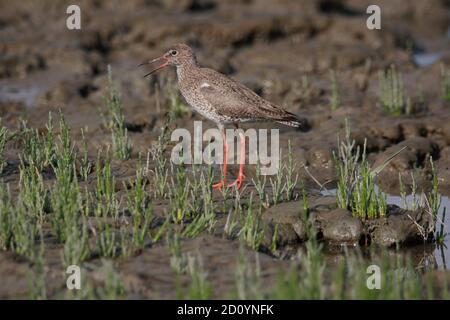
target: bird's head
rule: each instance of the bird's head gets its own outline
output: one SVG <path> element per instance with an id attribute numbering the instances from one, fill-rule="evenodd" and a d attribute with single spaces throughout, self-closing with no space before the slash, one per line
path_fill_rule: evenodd
<path id="1" fill-rule="evenodd" d="M 184 44 L 177 44 L 172 46 L 161 56 L 149 61 L 143 63 L 139 66 L 157 63 L 163 63 L 144 76 L 146 77 L 150 75 L 159 70 L 168 66 L 174 66 L 178 67 L 180 66 L 192 64 L 197 65 L 196 58 L 192 50 L 188 45 Z"/>

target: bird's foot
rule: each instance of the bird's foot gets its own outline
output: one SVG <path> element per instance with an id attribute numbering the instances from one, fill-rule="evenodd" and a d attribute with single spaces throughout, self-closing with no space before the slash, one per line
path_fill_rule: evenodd
<path id="1" fill-rule="evenodd" d="M 226 180 L 223 180 L 217 183 L 212 185 L 213 190 L 218 190 L 223 189 L 223 188 L 226 184 Z"/>
<path id="2" fill-rule="evenodd" d="M 240 174 L 235 181 L 227 185 L 229 186 L 226 187 L 230 188 L 236 186 L 238 190 L 239 189 L 240 189 L 245 178 L 246 177 L 242 174 Z"/>

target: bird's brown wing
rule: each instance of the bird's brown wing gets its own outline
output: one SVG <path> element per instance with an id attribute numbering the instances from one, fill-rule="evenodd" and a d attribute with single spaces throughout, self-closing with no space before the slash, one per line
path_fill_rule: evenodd
<path id="1" fill-rule="evenodd" d="M 202 69 L 203 76 L 200 87 L 200 91 L 203 97 L 211 106 L 215 108 L 220 115 L 234 119 L 272 120 L 280 122 L 299 121 L 296 116 L 280 107 L 275 105 L 264 99 L 245 86 L 226 76 L 211 69 Z"/>

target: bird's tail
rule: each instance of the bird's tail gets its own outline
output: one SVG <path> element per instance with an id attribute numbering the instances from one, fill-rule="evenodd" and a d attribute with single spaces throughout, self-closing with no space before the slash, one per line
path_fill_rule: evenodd
<path id="1" fill-rule="evenodd" d="M 303 127 L 303 123 L 299 121 L 293 120 L 289 121 L 276 121 L 279 123 L 284 125 L 298 128 L 302 128 Z"/>
<path id="2" fill-rule="evenodd" d="M 296 115 L 286 111 L 286 115 L 282 118 L 284 119 L 277 120 L 275 121 L 284 125 L 285 125 L 298 128 L 303 130 L 307 130 L 308 126 L 307 120 L 306 119 L 297 117 Z"/>

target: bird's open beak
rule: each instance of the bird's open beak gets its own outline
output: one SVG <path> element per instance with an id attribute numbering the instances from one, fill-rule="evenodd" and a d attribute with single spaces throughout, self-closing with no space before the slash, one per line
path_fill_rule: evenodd
<path id="1" fill-rule="evenodd" d="M 162 56 L 154 59 L 140 64 L 139 66 L 147 65 L 155 63 L 155 62 L 164 61 L 164 63 L 159 66 L 148 73 L 143 77 L 146 77 L 163 68 L 169 66 L 169 62 L 167 58 L 164 56 Z"/>

